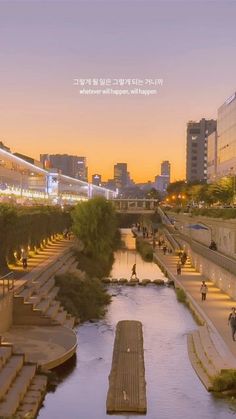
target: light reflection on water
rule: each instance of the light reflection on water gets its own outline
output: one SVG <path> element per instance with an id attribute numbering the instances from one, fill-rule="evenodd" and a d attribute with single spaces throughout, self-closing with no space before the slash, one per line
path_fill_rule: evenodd
<path id="1" fill-rule="evenodd" d="M 145 417 L 149 419 L 198 419 L 222 419 L 235 418 L 236 408 L 233 402 L 230 404 L 226 401 L 214 398 L 211 394 L 207 392 L 195 374 L 188 359 L 186 337 L 187 333 L 196 326 L 189 312 L 184 306 L 177 302 L 174 291 L 170 288 L 151 285 L 140 287 L 115 286 L 111 285 L 108 290 L 113 294 L 113 300 L 106 316 L 103 320 L 96 323 L 86 323 L 77 329 L 79 344 L 77 354 L 77 363 L 72 373 L 59 385 L 54 393 L 49 393 L 39 414 L 40 419 L 104 419 L 110 417 L 106 412 L 106 398 L 108 387 L 108 376 L 110 371 L 116 323 L 120 320 L 125 319 L 141 320 L 143 324 L 145 359 L 145 370 L 147 385 L 147 395 L 148 411 Z M 121 271 L 120 277 L 130 274 L 131 259 L 136 257 L 137 268 L 146 265 L 147 278 L 152 274 L 155 278 L 163 276 L 155 264 L 144 264 L 139 256 L 129 252 L 118 252 L 113 270 L 115 275 Z M 113 415 L 117 418 L 138 418 L 134 415 Z"/>

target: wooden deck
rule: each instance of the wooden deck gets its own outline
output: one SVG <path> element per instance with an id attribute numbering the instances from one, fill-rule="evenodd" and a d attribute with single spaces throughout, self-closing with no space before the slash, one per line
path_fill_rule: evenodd
<path id="1" fill-rule="evenodd" d="M 144 362 L 142 324 L 138 321 L 130 321 L 121 321 L 117 324 L 115 341 L 114 344 L 112 365 L 109 377 L 109 388 L 107 398 L 107 413 L 128 412 L 141 413 L 145 414 L 147 410 L 146 395 L 145 369 Z"/>

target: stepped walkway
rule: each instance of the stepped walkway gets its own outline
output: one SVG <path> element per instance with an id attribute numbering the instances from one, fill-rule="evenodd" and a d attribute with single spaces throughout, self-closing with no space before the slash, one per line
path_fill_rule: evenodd
<path id="1" fill-rule="evenodd" d="M 69 314 L 64 309 L 56 298 L 59 289 L 55 285 L 55 274 L 76 269 L 77 263 L 71 251 L 72 241 L 61 239 L 53 243 L 40 254 L 29 260 L 29 268 L 27 273 L 15 280 L 13 303 L 13 323 L 9 330 L 2 333 L 2 341 L 14 344 L 14 349 L 19 352 L 25 353 L 28 359 L 47 369 L 50 369 L 64 362 L 72 356 L 76 349 L 77 343 L 76 335 L 72 329 L 74 325 L 75 319 Z M 18 268 L 18 275 L 20 271 Z"/>
<path id="2" fill-rule="evenodd" d="M 211 391 L 212 378 L 223 370 L 232 369 L 236 369 L 236 343 L 232 340 L 230 327 L 228 325 L 228 318 L 231 308 L 236 305 L 235 301 L 231 299 L 228 295 L 215 286 L 211 281 L 204 277 L 191 265 L 189 257 L 184 267 L 182 267 L 181 275 L 177 275 L 176 271 L 176 267 L 179 257 L 174 253 L 164 255 L 161 248 L 155 248 L 154 258 L 158 264 L 167 274 L 169 280 L 174 281 L 176 288 L 183 288 L 185 292 L 192 311 L 196 314 L 202 325 L 196 330 L 188 336 L 188 346 L 190 361 L 207 389 Z M 208 292 L 206 301 L 201 300 L 200 286 L 202 279 L 206 281 L 208 288 Z"/>
<path id="3" fill-rule="evenodd" d="M 23 353 L 15 353 L 13 345 L 5 345 L 1 344 L 0 349 L 0 418 L 35 418 L 39 408 L 46 392 L 47 382 L 47 378 L 45 375 L 37 373 L 37 364 L 29 362 Z"/>

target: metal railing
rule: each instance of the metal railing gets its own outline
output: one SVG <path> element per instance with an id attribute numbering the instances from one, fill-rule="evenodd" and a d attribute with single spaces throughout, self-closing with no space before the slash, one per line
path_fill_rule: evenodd
<path id="1" fill-rule="evenodd" d="M 216 265 L 221 267 L 222 268 L 235 275 L 236 275 L 236 260 L 233 259 L 226 256 L 219 252 L 210 249 L 206 246 L 194 240 L 190 237 L 178 231 L 178 235 L 180 239 L 181 238 L 190 245 L 191 249 L 196 253 L 200 254 L 202 256 L 206 259 L 212 262 Z"/>
<path id="2" fill-rule="evenodd" d="M 221 253 L 210 249 L 205 245 L 198 242 L 192 239 L 192 238 L 178 230 L 171 222 L 164 212 L 159 208 L 158 211 L 162 218 L 162 221 L 166 228 L 169 232 L 176 240 L 178 243 L 178 239 L 181 239 L 189 244 L 192 250 L 215 264 L 215 265 L 219 266 L 224 269 L 233 274 L 236 275 L 236 261 L 232 258 L 228 257 Z"/>
<path id="3" fill-rule="evenodd" d="M 1 292 L 3 298 L 7 292 L 11 291 L 14 287 L 14 273 L 15 272 L 11 271 L 5 275 L 1 277 L 0 276 L 0 280 Z"/>

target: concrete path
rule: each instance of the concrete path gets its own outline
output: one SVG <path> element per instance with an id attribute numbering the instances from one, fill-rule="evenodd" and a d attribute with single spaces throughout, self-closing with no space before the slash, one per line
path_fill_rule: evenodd
<path id="1" fill-rule="evenodd" d="M 13 271 L 15 280 L 14 291 L 15 291 L 24 284 L 27 280 L 33 280 L 39 271 L 41 271 L 49 265 L 61 255 L 68 249 L 72 246 L 73 242 L 72 240 L 65 239 L 61 237 L 57 240 L 48 244 L 43 250 L 39 250 L 37 254 L 32 254 L 28 261 L 28 269 L 23 269 L 21 262 L 17 265 L 10 265 L 9 268 Z M 1 289 L 1 284 L 0 287 L 0 295 L 2 294 Z"/>
<path id="2" fill-rule="evenodd" d="M 228 318 L 231 308 L 236 305 L 236 301 L 232 300 L 229 296 L 218 288 L 210 281 L 204 277 L 192 267 L 189 260 L 187 261 L 186 265 L 182 270 L 181 275 L 177 275 L 176 271 L 176 267 L 178 259 L 178 256 L 171 254 L 164 255 L 162 249 L 157 248 L 155 251 L 157 258 L 159 258 L 166 267 L 175 277 L 181 284 L 204 314 L 204 316 L 210 326 L 213 325 L 227 347 L 236 359 L 236 342 L 232 341 L 230 325 L 228 327 Z M 208 288 L 208 292 L 206 301 L 201 301 L 200 285 L 203 279 L 206 280 Z"/>
<path id="3" fill-rule="evenodd" d="M 20 353 L 25 353 L 27 358 L 30 362 L 34 362 L 47 369 L 53 368 L 61 364 L 71 357 L 75 353 L 77 344 L 77 338 L 75 332 L 68 328 L 61 326 L 30 326 L 13 326 L 8 332 L 4 333 L 3 342 L 9 342 L 14 345 L 14 350 Z"/>

